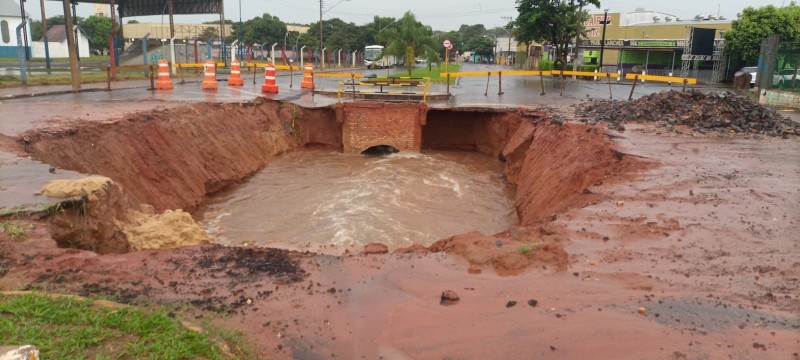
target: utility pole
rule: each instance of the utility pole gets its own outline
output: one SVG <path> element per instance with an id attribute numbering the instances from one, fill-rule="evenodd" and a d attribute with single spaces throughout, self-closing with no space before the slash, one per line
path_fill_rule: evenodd
<path id="1" fill-rule="evenodd" d="M 581 0 L 578 14 L 577 18 L 575 43 L 574 47 L 575 51 L 575 55 L 573 59 L 573 72 L 578 71 L 578 64 L 579 48 L 581 29 L 582 9 L 584 4 L 582 0 Z M 576 80 L 576 76 L 574 73 L 571 80 Z"/>
<path id="2" fill-rule="evenodd" d="M 322 55 L 323 41 L 323 0 L 320 0 L 320 19 L 319 23 L 320 31 L 320 43 L 319 47 L 320 51 L 320 55 Z M 321 58 L 320 60 L 320 70 L 324 69 L 323 68 L 323 62 Z"/>

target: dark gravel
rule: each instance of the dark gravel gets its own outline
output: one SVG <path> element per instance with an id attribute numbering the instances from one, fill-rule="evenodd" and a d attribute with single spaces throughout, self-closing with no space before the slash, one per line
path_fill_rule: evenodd
<path id="1" fill-rule="evenodd" d="M 780 115 L 777 111 L 762 106 L 748 98 L 732 92 L 710 93 L 694 90 L 683 92 L 671 90 L 648 95 L 633 101 L 605 100 L 593 100 L 577 105 L 576 114 L 579 121 L 590 124 L 602 122 L 608 123 L 610 129 L 623 131 L 625 122 L 655 122 L 657 127 L 673 132 L 680 132 L 677 126 L 684 126 L 699 133 L 728 133 L 757 134 L 777 137 L 800 136 L 800 124 Z"/>

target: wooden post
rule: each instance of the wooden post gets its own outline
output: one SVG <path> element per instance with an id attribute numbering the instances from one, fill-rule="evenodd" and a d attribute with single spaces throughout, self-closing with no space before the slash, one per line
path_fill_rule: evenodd
<path id="1" fill-rule="evenodd" d="M 450 73 L 448 72 L 446 72 L 447 76 L 447 94 L 450 95 Z"/>
<path id="2" fill-rule="evenodd" d="M 499 71 L 498 74 L 498 82 L 499 86 L 498 95 L 502 95 L 503 94 L 502 87 L 502 71 Z"/>
<path id="3" fill-rule="evenodd" d="M 613 99 L 612 88 L 611 86 L 610 73 L 606 73 L 607 80 L 609 89 L 609 95 L 610 95 L 609 99 Z"/>
<path id="4" fill-rule="evenodd" d="M 107 67 L 106 66 L 107 78 L 107 91 L 111 91 L 111 77 L 112 75 L 111 70 L 111 66 Z"/>
<path id="5" fill-rule="evenodd" d="M 638 81 L 638 74 L 636 74 L 634 80 L 631 91 L 630 92 L 628 100 L 632 100 L 632 98 L 636 85 Z"/>
<path id="6" fill-rule="evenodd" d="M 683 90 L 681 91 L 685 92 L 686 90 L 687 85 L 688 83 L 688 79 L 684 79 L 683 82 Z"/>
<path id="7" fill-rule="evenodd" d="M 67 44 L 69 57 L 71 77 L 72 79 L 72 89 L 75 91 L 80 90 L 81 86 L 80 77 L 80 72 L 76 50 L 75 46 L 76 46 L 75 34 L 73 30 L 74 24 L 72 14 L 70 10 L 70 4 L 69 0 L 62 0 L 65 19 L 65 30 L 67 37 Z"/>
<path id="8" fill-rule="evenodd" d="M 561 84 L 560 92 L 560 96 L 563 96 L 564 84 L 563 67 L 560 74 L 560 86 Z"/>
<path id="9" fill-rule="evenodd" d="M 488 90 L 490 78 L 491 72 L 487 72 L 487 78 L 485 94 L 483 95 L 487 96 L 488 94 Z"/>
<path id="10" fill-rule="evenodd" d="M 541 91 L 540 96 L 544 96 L 546 94 L 544 88 L 543 73 L 544 72 L 540 70 L 540 77 Z"/>
<path id="11" fill-rule="evenodd" d="M 155 91 L 154 72 L 154 66 L 152 65 L 148 65 L 149 69 L 150 85 L 150 89 L 151 91 Z"/>

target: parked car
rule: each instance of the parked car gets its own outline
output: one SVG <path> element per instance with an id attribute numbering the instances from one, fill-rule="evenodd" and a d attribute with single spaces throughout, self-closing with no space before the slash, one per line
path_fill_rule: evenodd
<path id="1" fill-rule="evenodd" d="M 773 78 L 773 86 L 780 88 L 789 88 L 792 86 L 792 82 L 795 81 L 800 82 L 800 69 L 785 69 L 777 71 Z"/>
<path id="2" fill-rule="evenodd" d="M 750 86 L 751 88 L 755 87 L 756 83 L 756 78 L 758 69 L 755 65 L 750 67 L 744 67 L 739 71 L 742 72 L 749 73 L 751 76 Z"/>

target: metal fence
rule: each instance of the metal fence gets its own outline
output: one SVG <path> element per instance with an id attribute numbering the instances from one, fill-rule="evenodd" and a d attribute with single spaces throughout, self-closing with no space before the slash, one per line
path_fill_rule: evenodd
<path id="1" fill-rule="evenodd" d="M 800 92 L 800 42 L 787 42 L 778 44 L 777 52 L 775 59 L 775 72 L 772 79 L 772 88 L 776 90 L 795 92 Z"/>

